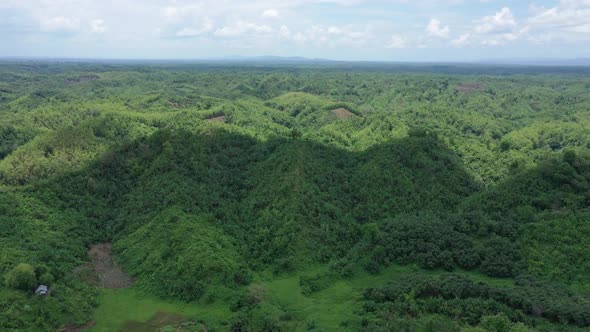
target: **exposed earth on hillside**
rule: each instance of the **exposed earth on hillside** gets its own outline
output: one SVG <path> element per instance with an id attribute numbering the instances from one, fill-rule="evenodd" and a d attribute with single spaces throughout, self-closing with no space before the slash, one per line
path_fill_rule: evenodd
<path id="1" fill-rule="evenodd" d="M 225 116 L 226 115 L 220 115 L 218 116 L 213 117 L 206 119 L 209 121 L 220 122 L 224 122 L 226 121 Z"/>
<path id="2" fill-rule="evenodd" d="M 475 82 L 476 83 L 471 83 L 463 82 L 457 89 L 458 91 L 462 93 L 467 93 L 472 92 L 483 91 L 485 86 L 483 83 Z"/>
<path id="3" fill-rule="evenodd" d="M 348 110 L 344 108 L 339 108 L 331 111 L 333 115 L 340 119 L 353 117 L 354 114 Z"/>
<path id="4" fill-rule="evenodd" d="M 88 253 L 90 260 L 91 261 L 77 268 L 76 271 L 80 277 L 86 281 L 103 288 L 125 288 L 130 287 L 133 283 L 132 279 L 126 274 L 122 270 L 113 260 L 112 253 L 112 243 L 98 243 L 90 246 Z"/>

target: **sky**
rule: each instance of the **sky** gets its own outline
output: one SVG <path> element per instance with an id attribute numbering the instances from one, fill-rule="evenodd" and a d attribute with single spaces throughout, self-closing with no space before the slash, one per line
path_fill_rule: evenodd
<path id="1" fill-rule="evenodd" d="M 235 56 L 296 56 L 342 60 L 411 61 L 464 61 L 525 58 L 590 58 L 590 0 L 368 0 L 203 0 L 199 1 L 177 0 L 0 0 L 0 56 L 124 59 L 202 59 Z"/>

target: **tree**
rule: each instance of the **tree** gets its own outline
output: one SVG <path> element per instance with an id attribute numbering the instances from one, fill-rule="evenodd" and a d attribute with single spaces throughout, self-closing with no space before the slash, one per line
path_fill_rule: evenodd
<path id="1" fill-rule="evenodd" d="M 482 317 L 481 325 L 485 331 L 492 332 L 505 332 L 510 331 L 511 325 L 512 325 L 510 321 L 506 316 L 502 314 L 491 316 L 486 316 Z"/>
<path id="2" fill-rule="evenodd" d="M 573 166 L 575 162 L 577 157 L 575 152 L 571 150 L 568 150 L 564 152 L 563 157 L 563 161 Z"/>
<path id="3" fill-rule="evenodd" d="M 302 136 L 302 132 L 297 129 L 293 129 L 290 133 L 290 137 L 294 140 L 300 139 Z"/>
<path id="4" fill-rule="evenodd" d="M 514 275 L 516 267 L 516 263 L 519 259 L 518 250 L 515 245 L 505 238 L 501 237 L 495 237 L 488 242 L 482 254 L 483 258 L 481 264 L 481 268 L 483 272 L 490 276 L 499 277 L 510 277 Z"/>
<path id="5" fill-rule="evenodd" d="M 29 264 L 24 263 L 20 263 L 14 268 L 8 272 L 5 278 L 6 284 L 9 287 L 26 291 L 30 290 L 36 286 L 37 280 L 34 268 Z"/>

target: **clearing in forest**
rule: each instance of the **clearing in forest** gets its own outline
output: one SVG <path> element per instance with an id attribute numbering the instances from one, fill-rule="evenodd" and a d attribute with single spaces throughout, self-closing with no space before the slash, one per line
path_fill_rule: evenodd
<path id="1" fill-rule="evenodd" d="M 477 82 L 473 83 L 468 83 L 464 82 L 459 85 L 457 89 L 459 92 L 464 93 L 475 92 L 484 90 L 484 84 L 482 83 Z"/>
<path id="2" fill-rule="evenodd" d="M 340 119 L 344 119 L 352 117 L 354 114 L 348 110 L 344 108 L 339 108 L 337 109 L 331 110 L 331 113 Z"/>
<path id="3" fill-rule="evenodd" d="M 120 267 L 113 261 L 112 252 L 112 243 L 101 243 L 97 244 L 91 245 L 88 254 L 90 258 L 90 262 L 82 266 L 77 269 L 81 276 L 88 281 L 95 284 L 100 287 L 105 288 L 125 288 L 130 287 L 133 283 L 132 279 L 122 271 Z"/>

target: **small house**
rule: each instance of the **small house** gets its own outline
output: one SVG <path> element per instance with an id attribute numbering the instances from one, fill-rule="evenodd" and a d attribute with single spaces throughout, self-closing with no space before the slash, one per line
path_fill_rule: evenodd
<path id="1" fill-rule="evenodd" d="M 39 285 L 36 290 L 35 293 L 35 294 L 40 296 L 45 295 L 48 293 L 48 287 L 45 285 Z"/>

